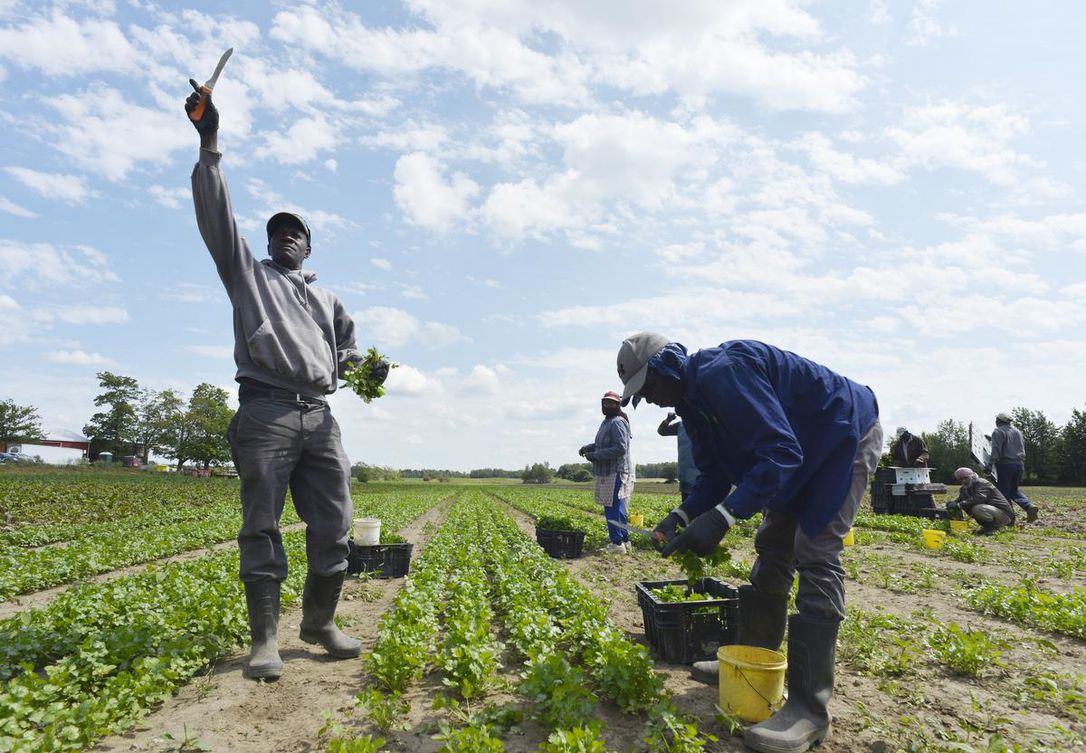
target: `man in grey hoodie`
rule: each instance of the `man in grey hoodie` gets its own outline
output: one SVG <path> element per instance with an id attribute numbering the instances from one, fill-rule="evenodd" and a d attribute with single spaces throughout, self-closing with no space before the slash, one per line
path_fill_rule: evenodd
<path id="1" fill-rule="evenodd" d="M 203 114 L 194 124 L 200 136 L 200 156 L 191 176 L 198 227 L 232 303 L 240 407 L 227 432 L 241 483 L 242 526 L 239 533 L 240 577 L 245 587 L 252 645 L 246 674 L 255 679 L 277 679 L 283 670 L 277 638 L 281 582 L 286 578 L 288 564 L 278 525 L 289 486 L 297 513 L 306 525 L 307 576 L 304 588 L 300 639 L 320 645 L 336 659 L 359 656 L 361 643 L 343 634 L 333 621 L 347 566 L 348 530 L 354 514 L 350 492 L 350 464 L 325 396 L 334 392 L 347 367 L 364 359 L 356 348 L 353 321 L 335 295 L 312 284 L 316 276 L 301 267 L 312 251 L 310 229 L 300 216 L 282 211 L 267 222 L 269 259 L 256 260 L 237 226 L 217 149 L 218 112 L 209 95 Z M 196 90 L 184 103 L 190 117 L 201 97 L 197 83 L 189 81 Z M 381 382 L 387 376 L 388 364 L 375 366 L 373 375 Z"/>

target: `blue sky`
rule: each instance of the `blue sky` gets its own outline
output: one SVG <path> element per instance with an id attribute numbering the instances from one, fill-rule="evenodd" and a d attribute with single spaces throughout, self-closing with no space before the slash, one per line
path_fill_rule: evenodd
<path id="1" fill-rule="evenodd" d="M 92 413 L 98 370 L 133 375 L 145 388 L 189 390 L 203 380 L 234 390 L 230 308 L 194 223 L 188 180 L 199 143 L 182 110 L 190 76 L 203 81 L 227 46 L 236 49 L 215 92 L 222 119 L 220 146 L 237 216 L 258 255 L 264 253 L 263 222 L 280 208 L 301 211 L 313 227 L 312 268 L 355 316 L 361 346 L 375 345 L 403 365 L 390 377 L 388 397 L 367 406 L 348 392 L 332 397 L 351 459 L 400 467 L 518 467 L 533 461 L 571 462 L 598 425 L 598 396 L 618 386 L 613 359 L 623 336 L 654 329 L 694 349 L 736 338 L 757 338 L 796 351 L 875 388 L 885 426 L 928 430 L 946 416 L 990 426 L 995 412 L 1024 404 L 1062 423 L 1082 401 L 1086 313 L 1082 63 L 1079 38 L 1086 11 L 1075 2 L 692 0 L 678 4 L 636 0 L 410 0 L 406 2 L 230 4 L 92 0 L 49 3 L 0 0 L 0 222 L 1 397 L 37 406 L 46 426 L 80 429 Z M 632 415 L 636 461 L 669 460 L 675 447 L 654 433 L 663 412 L 644 405 Z"/>

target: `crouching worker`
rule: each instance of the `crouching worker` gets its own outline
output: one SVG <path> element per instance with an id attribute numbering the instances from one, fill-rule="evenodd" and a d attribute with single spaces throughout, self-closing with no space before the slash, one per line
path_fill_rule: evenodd
<path id="1" fill-rule="evenodd" d="M 967 466 L 956 469 L 954 476 L 961 486 L 958 498 L 946 505 L 947 510 L 954 512 L 961 512 L 977 521 L 982 527 L 975 534 L 980 535 L 990 535 L 1015 522 L 1013 507 L 1002 493 L 991 482 L 979 477 L 977 473 Z"/>
<path id="2" fill-rule="evenodd" d="M 253 679 L 279 678 L 284 667 L 277 648 L 281 582 L 287 577 L 288 564 L 279 525 L 288 486 L 299 517 L 305 522 L 308 571 L 302 598 L 301 641 L 322 646 L 334 659 L 357 657 L 362 643 L 343 634 L 333 621 L 347 567 L 348 531 L 353 513 L 350 491 L 350 464 L 341 444 L 340 430 L 325 397 L 335 391 L 346 367 L 365 358 L 355 348 L 354 323 L 337 296 L 312 284 L 316 275 L 301 268 L 310 254 L 310 230 L 300 216 L 284 212 L 271 216 L 266 227 L 269 258 L 256 260 L 235 221 L 217 146 L 218 112 L 209 94 L 202 116 L 193 122 L 200 136 L 199 160 L 191 175 L 198 227 L 232 303 L 240 406 L 227 431 L 241 486 L 242 525 L 238 536 L 241 578 L 246 594 L 252 646 L 245 674 Z M 191 118 L 200 98 L 196 82 L 190 82 L 196 90 L 184 103 Z M 380 384 L 388 374 L 388 364 L 375 364 L 372 375 Z"/>
<path id="3" fill-rule="evenodd" d="M 819 744 L 831 733 L 827 705 L 833 691 L 836 636 L 845 614 L 844 573 L 840 560 L 844 537 L 849 531 L 870 476 L 882 452 L 883 434 L 873 391 L 807 359 L 754 340 L 735 340 L 688 355 L 684 346 L 656 333 L 641 333 L 624 340 L 617 358 L 618 373 L 625 386 L 623 400 L 642 398 L 661 407 L 675 408 L 691 440 L 698 476 L 686 500 L 656 527 L 657 539 L 666 540 L 663 556 L 689 551 L 705 557 L 715 549 L 734 522 L 762 511 L 764 515 L 754 541 L 757 554 L 748 585 L 740 587 L 737 643 L 777 650 L 788 632 L 788 701 L 772 718 L 748 728 L 743 739 L 749 748 L 767 753 L 800 752 Z M 719 679 L 716 661 L 695 663 L 694 678 L 715 684 Z M 798 570 L 797 614 L 787 617 L 788 596 Z"/>

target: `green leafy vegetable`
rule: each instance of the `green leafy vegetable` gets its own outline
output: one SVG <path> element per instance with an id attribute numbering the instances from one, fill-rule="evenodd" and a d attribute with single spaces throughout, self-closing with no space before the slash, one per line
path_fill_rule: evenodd
<path id="1" fill-rule="evenodd" d="M 359 363 L 351 363 L 349 367 L 344 374 L 345 383 L 366 403 L 370 403 L 374 399 L 379 398 L 385 395 L 385 390 L 383 384 L 377 381 L 373 374 L 373 369 L 387 359 L 372 347 L 367 350 L 366 357 Z M 397 368 L 398 364 L 388 361 L 389 369 Z"/>

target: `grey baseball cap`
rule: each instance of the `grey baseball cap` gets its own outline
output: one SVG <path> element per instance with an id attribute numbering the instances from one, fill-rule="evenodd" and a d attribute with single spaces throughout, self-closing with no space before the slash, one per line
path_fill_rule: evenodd
<path id="1" fill-rule="evenodd" d="M 996 421 L 1003 423 L 1011 423 L 1013 419 L 1010 415 L 1005 412 L 1001 412 L 996 415 Z"/>
<path id="2" fill-rule="evenodd" d="M 291 224 L 301 228 L 305 233 L 307 239 L 307 243 L 311 243 L 311 232 L 309 227 L 305 220 L 299 215 L 291 212 L 278 212 L 269 219 L 266 227 L 267 235 L 270 240 L 275 230 L 280 226 L 284 224 Z"/>
<path id="3" fill-rule="evenodd" d="M 647 375 L 648 363 L 670 340 L 659 333 L 642 332 L 625 339 L 620 347 L 617 358 L 617 372 L 624 386 L 621 402 L 625 405 L 643 386 Z"/>

